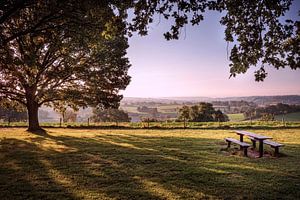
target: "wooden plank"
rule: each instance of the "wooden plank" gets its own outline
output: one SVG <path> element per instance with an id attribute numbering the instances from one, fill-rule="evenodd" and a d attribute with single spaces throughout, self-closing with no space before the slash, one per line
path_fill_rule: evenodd
<path id="1" fill-rule="evenodd" d="M 240 141 L 233 138 L 225 138 L 226 141 L 229 141 L 237 144 L 243 147 L 249 147 L 250 145 L 249 144 L 244 142 L 240 142 Z"/>
<path id="2" fill-rule="evenodd" d="M 264 140 L 264 143 L 273 147 L 280 147 L 285 145 L 269 140 Z"/>
<path id="3" fill-rule="evenodd" d="M 249 136 L 251 137 L 259 140 L 269 139 L 272 139 L 272 137 L 261 135 L 245 131 L 239 130 L 238 130 L 234 132 L 238 133 L 236 134 Z"/>

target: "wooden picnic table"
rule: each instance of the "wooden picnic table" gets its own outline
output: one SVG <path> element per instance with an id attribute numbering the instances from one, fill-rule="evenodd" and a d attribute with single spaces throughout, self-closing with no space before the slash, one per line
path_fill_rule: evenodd
<path id="1" fill-rule="evenodd" d="M 272 139 L 272 137 L 260 135 L 253 133 L 245 131 L 238 130 L 234 132 L 240 136 L 240 141 L 243 142 L 243 136 L 245 135 L 253 138 L 259 141 L 259 157 L 262 157 L 263 155 L 263 141 L 267 139 Z"/>

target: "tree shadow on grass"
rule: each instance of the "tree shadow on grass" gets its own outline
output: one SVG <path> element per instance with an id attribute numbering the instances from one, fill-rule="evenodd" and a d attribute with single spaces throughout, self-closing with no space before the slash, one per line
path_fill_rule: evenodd
<path id="1" fill-rule="evenodd" d="M 244 198 L 295 198 L 299 193 L 296 188 L 299 183 L 299 171 L 295 165 L 300 156 L 280 160 L 252 159 L 236 156 L 224 156 L 220 150 L 219 140 L 199 138 L 146 136 L 131 134 L 102 134 L 95 137 L 85 137 L 55 136 L 49 134 L 33 138 L 31 142 L 14 139 L 5 139 L 1 141 L 0 190 L 5 199 L 41 198 L 52 199 L 74 199 L 78 198 L 99 199 L 171 199 Z M 292 150 L 300 153 L 300 146 L 294 145 Z"/>
<path id="2" fill-rule="evenodd" d="M 41 161 L 42 157 L 43 157 L 41 149 L 33 143 L 22 141 L 24 140 L 10 139 L 1 140 L 0 157 L 1 162 L 0 167 L 0 193 L 1 199 L 75 199 L 75 196 L 71 193 L 67 191 L 63 185 L 57 183 L 51 176 L 51 172 Z"/>

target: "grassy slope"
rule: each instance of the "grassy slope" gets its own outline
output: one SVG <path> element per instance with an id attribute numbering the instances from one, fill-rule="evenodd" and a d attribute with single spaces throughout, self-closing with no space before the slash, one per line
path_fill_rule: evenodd
<path id="1" fill-rule="evenodd" d="M 294 112 L 296 113 L 292 113 L 286 114 L 284 117 L 286 122 L 287 121 L 300 121 L 300 112 Z M 275 120 L 281 121 L 282 119 L 282 115 L 276 115 L 275 118 Z"/>
<path id="2" fill-rule="evenodd" d="M 255 130 L 255 132 L 271 136 L 276 140 L 287 145 L 281 150 L 285 154 L 278 158 L 247 158 L 237 155 L 230 155 L 228 151 L 219 151 L 227 145 L 222 141 L 224 137 L 237 137 L 232 131 L 226 130 L 111 130 L 47 129 L 48 135 L 40 136 L 30 134 L 21 129 L 1 129 L 0 131 L 0 193 L 1 199 L 104 199 L 199 199 L 204 198 L 225 199 L 261 198 L 268 199 L 295 199 L 300 196 L 300 167 L 300 129 L 270 130 Z"/>

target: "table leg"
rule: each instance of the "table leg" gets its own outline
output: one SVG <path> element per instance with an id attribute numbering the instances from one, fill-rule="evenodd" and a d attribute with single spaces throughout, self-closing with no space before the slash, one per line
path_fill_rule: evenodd
<path id="1" fill-rule="evenodd" d="M 259 140 L 259 157 L 263 157 L 263 140 Z"/>
<path id="2" fill-rule="evenodd" d="M 243 135 L 240 135 L 240 141 L 243 142 Z M 244 149 L 242 148 L 244 147 L 240 146 L 240 150 Z"/>

